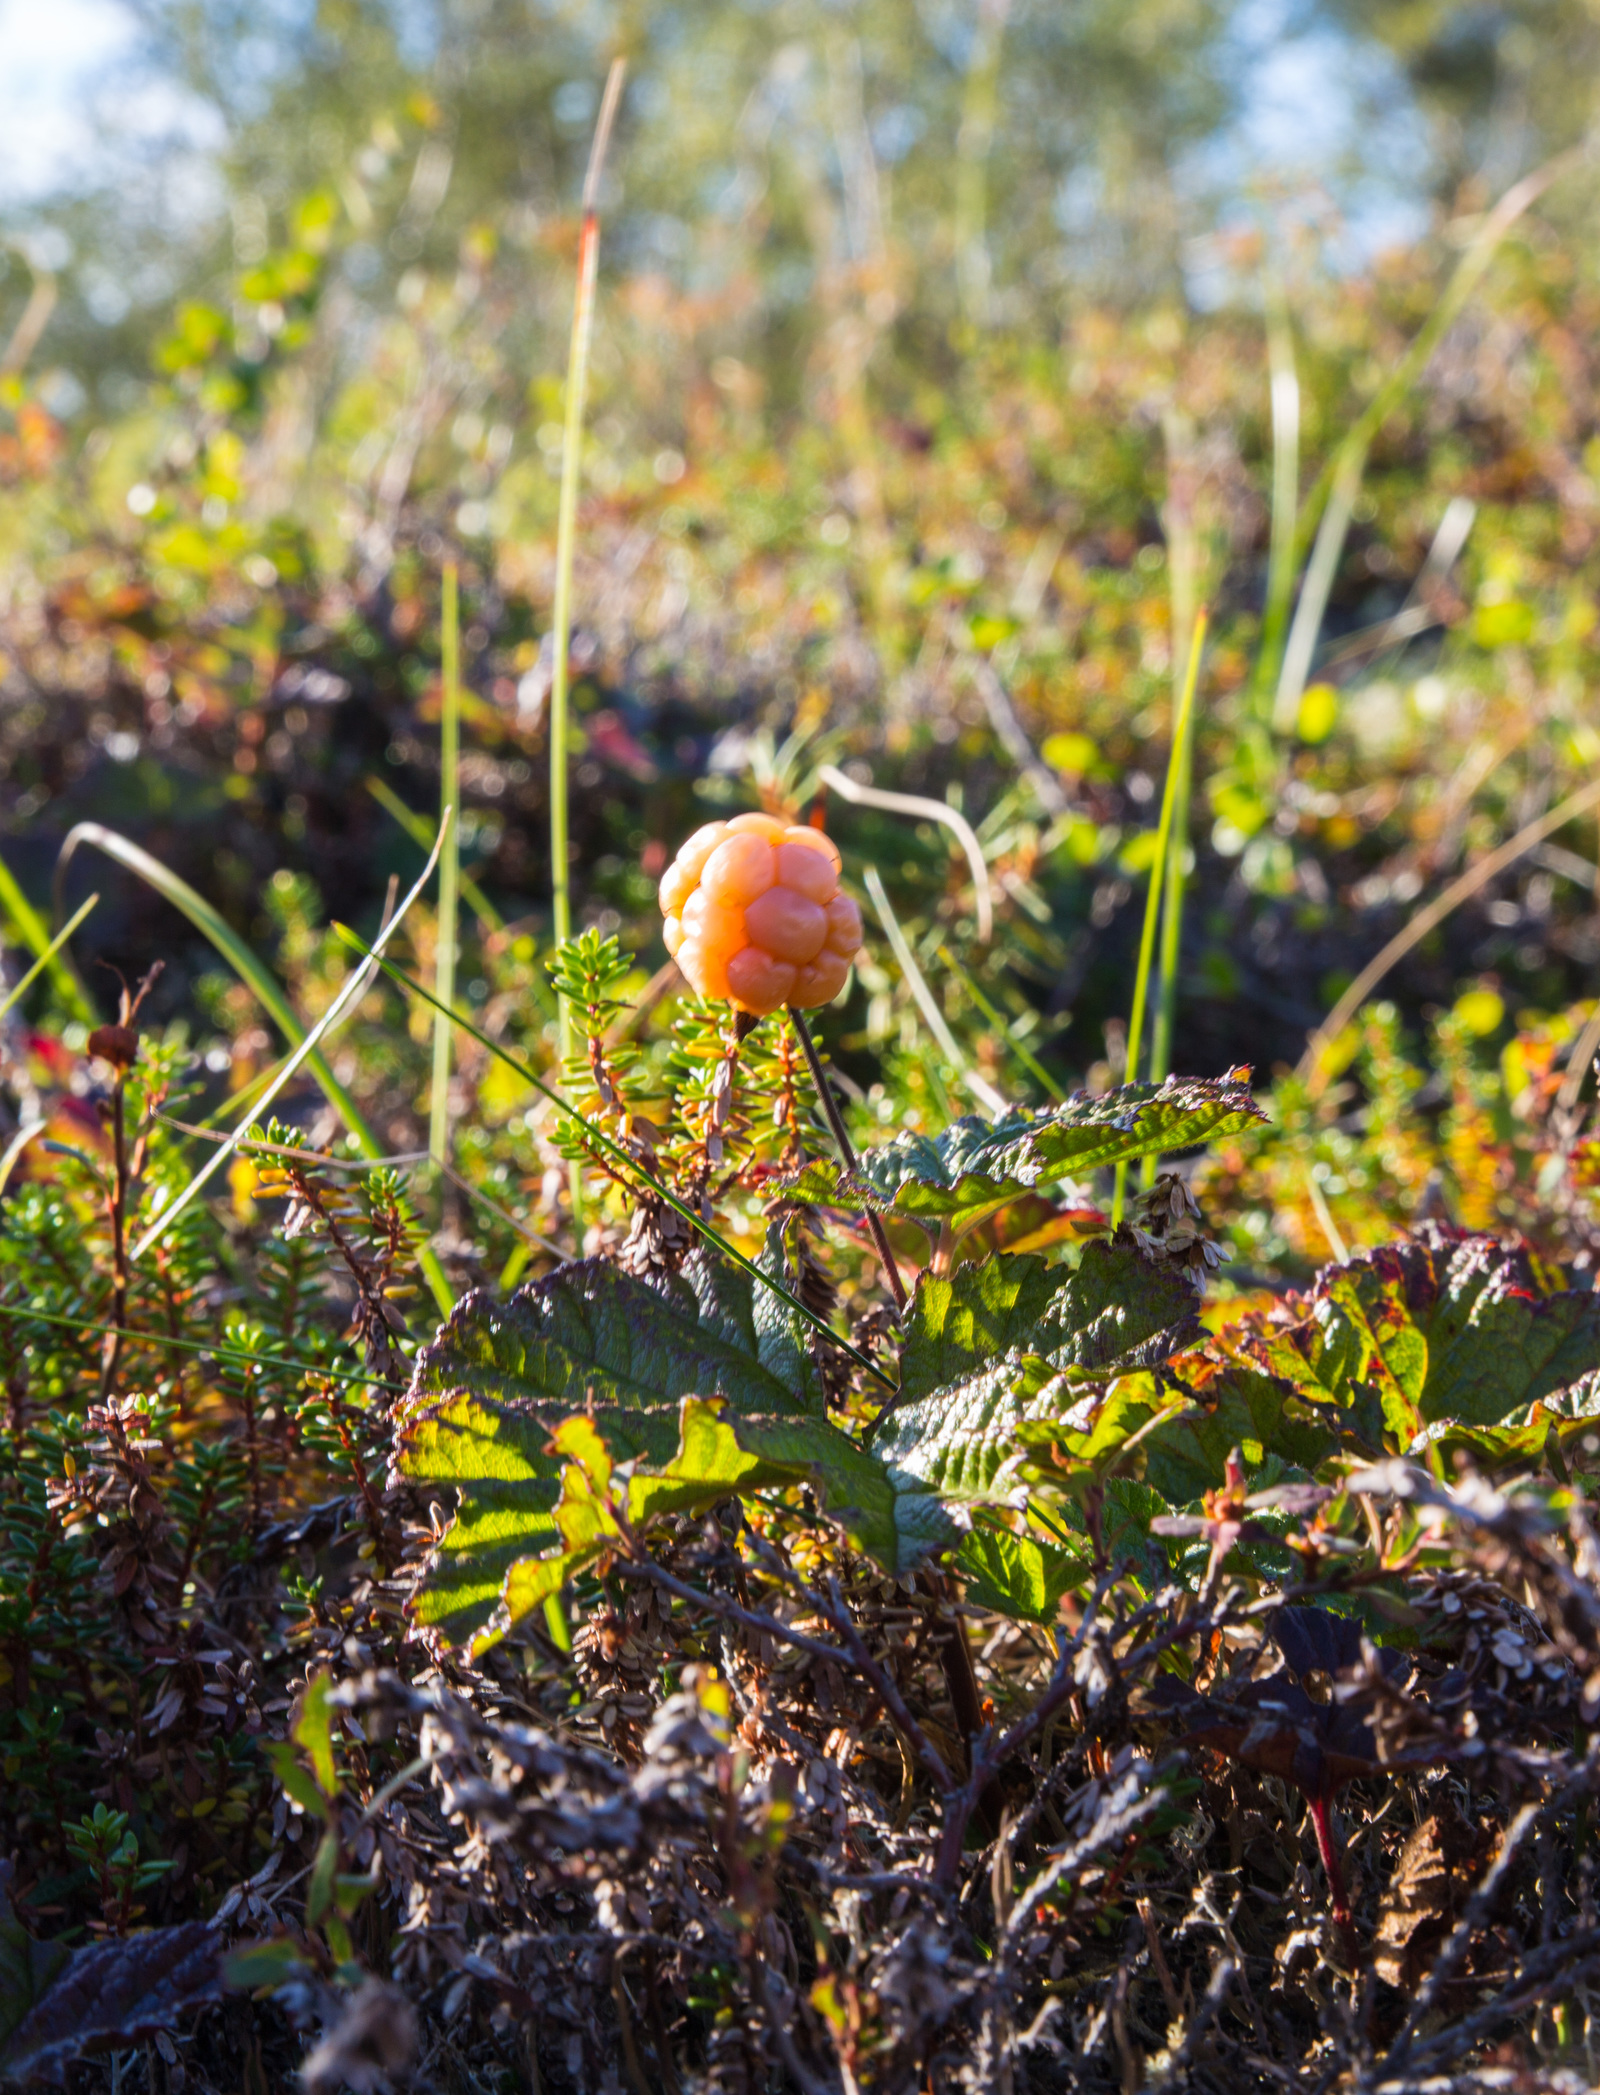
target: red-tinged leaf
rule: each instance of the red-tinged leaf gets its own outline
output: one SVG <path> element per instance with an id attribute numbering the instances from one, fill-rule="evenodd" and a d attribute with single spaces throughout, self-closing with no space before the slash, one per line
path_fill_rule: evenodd
<path id="1" fill-rule="evenodd" d="M 1313 1401 L 1336 1405 L 1352 1419 L 1372 1414 L 1395 1450 L 1407 1451 L 1425 1430 L 1445 1422 L 1465 1428 L 1491 1428 L 1553 1398 L 1567 1411 L 1579 1410 L 1600 1367 L 1600 1293 L 1563 1289 L 1558 1275 L 1524 1246 L 1428 1223 L 1413 1237 L 1324 1269 L 1309 1295 L 1289 1297 L 1278 1309 L 1230 1327 L 1225 1350 L 1285 1380 Z"/>

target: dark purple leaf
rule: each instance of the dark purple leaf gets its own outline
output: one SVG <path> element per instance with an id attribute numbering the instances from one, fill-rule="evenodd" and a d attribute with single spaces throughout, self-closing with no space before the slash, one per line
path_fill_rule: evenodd
<path id="1" fill-rule="evenodd" d="M 61 2084 L 72 2061 L 93 2050 L 127 2044 L 172 2025 L 180 2014 L 221 1998 L 220 1937 L 210 1926 L 194 1922 L 76 1948 L 14 2028 L 0 2058 L 0 2078 Z"/>

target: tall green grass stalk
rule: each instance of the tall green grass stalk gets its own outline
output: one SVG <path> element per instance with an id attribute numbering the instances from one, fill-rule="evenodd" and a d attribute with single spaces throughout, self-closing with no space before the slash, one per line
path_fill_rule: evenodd
<path id="1" fill-rule="evenodd" d="M 1018 1059 L 1054 1103 L 1063 1103 L 1068 1095 L 1013 1031 L 1012 1024 L 988 997 L 979 984 L 963 966 L 946 943 L 938 948 L 941 959 L 980 1012 L 993 1026 L 1002 1045 Z"/>
<path id="2" fill-rule="evenodd" d="M 435 976 L 436 994 L 444 1010 L 434 1012 L 428 1154 L 442 1171 L 448 1162 L 452 1027 L 446 1012 L 454 1005 L 459 885 L 459 821 L 449 820 L 450 810 L 459 808 L 460 704 L 459 647 L 459 585 L 457 564 L 448 561 L 443 570 L 441 627 L 442 693 L 440 833 L 444 840 L 440 857 Z"/>
<path id="3" fill-rule="evenodd" d="M 1157 928 L 1165 893 L 1166 869 L 1182 760 L 1180 754 L 1189 735 L 1198 666 L 1207 627 L 1207 615 L 1203 609 L 1196 616 L 1188 668 L 1175 722 L 1158 824 L 1155 852 L 1151 867 L 1128 1032 L 1125 1083 L 1138 1082 L 1151 971 L 1155 955 Z M 1127 1167 L 1125 1162 L 1117 1165 L 1113 1201 L 1113 1227 L 1121 1222 L 1125 1199 Z"/>
<path id="4" fill-rule="evenodd" d="M 987 245 L 988 171 L 998 112 L 1002 46 L 1011 0 L 979 0 L 956 143 L 955 203 L 953 237 L 962 315 L 971 328 L 986 327 L 990 316 L 991 264 Z"/>
<path id="5" fill-rule="evenodd" d="M 431 849 L 434 831 L 426 819 L 409 808 L 385 781 L 376 776 L 369 776 L 365 782 L 371 795 L 425 855 Z M 458 872 L 459 899 L 473 912 L 483 933 L 491 936 L 504 932 L 505 919 L 489 900 L 479 885 L 467 874 Z"/>
<path id="6" fill-rule="evenodd" d="M 1009 1110 L 1009 1102 L 971 1066 L 959 1046 L 921 970 L 875 865 L 864 868 L 863 881 L 902 973 L 931 1035 L 964 1088 L 995 1118 Z"/>
<path id="7" fill-rule="evenodd" d="M 1192 701 L 1197 682 L 1207 614 L 1202 610 L 1194 616 L 1184 688 L 1190 697 L 1187 705 L 1180 697 L 1179 716 L 1183 723 L 1175 744 L 1172 760 L 1177 766 L 1172 832 L 1166 863 L 1158 964 L 1158 991 L 1150 1070 L 1151 1081 L 1162 1082 L 1171 1070 L 1183 916 L 1190 862 L 1190 825 L 1196 710 Z M 1154 1183 L 1159 1161 L 1153 1154 L 1142 1160 L 1141 1184 L 1146 1187 Z"/>
<path id="8" fill-rule="evenodd" d="M 573 574 L 582 435 L 592 333 L 599 238 L 598 191 L 625 71 L 625 61 L 618 57 L 611 66 L 591 148 L 584 186 L 576 294 L 567 374 L 552 640 L 553 652 L 550 727 L 550 835 L 554 940 L 558 946 L 571 936 L 568 800 L 569 670 Z M 568 1001 L 562 997 L 559 1011 L 560 1047 L 563 1066 L 573 1051 L 573 1027 Z M 582 1224 L 581 1166 L 571 1163 L 570 1184 L 575 1228 Z"/>
<path id="9" fill-rule="evenodd" d="M 1269 371 L 1272 448 L 1272 477 L 1269 563 L 1255 686 L 1260 705 L 1281 660 L 1293 602 L 1298 542 L 1301 400 L 1292 323 L 1283 281 L 1276 269 L 1268 266 L 1263 291 Z"/>

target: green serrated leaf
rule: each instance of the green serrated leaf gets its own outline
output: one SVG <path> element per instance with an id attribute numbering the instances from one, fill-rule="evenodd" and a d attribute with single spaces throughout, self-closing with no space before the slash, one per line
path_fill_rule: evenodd
<path id="1" fill-rule="evenodd" d="M 1323 1418 L 1297 1396 L 1291 1384 L 1232 1363 L 1190 1392 L 1195 1400 L 1151 1429 L 1142 1441 L 1144 1479 L 1170 1506 L 1189 1504 L 1223 1483 L 1229 1451 L 1239 1447 L 1249 1468 L 1256 1469 L 1272 1454 L 1309 1473 L 1337 1443 L 1337 1417 Z"/>
<path id="2" fill-rule="evenodd" d="M 966 1597 L 970 1602 L 1020 1620 L 1044 1623 L 1054 1619 L 1061 1596 L 1084 1579 L 1089 1570 L 1089 1559 L 1038 1541 L 1035 1537 L 984 1527 L 969 1531 L 956 1558 L 956 1567 L 966 1581 Z"/>
<path id="3" fill-rule="evenodd" d="M 740 1269 L 695 1254 L 680 1275 L 650 1285 L 599 1259 L 569 1263 L 501 1303 L 478 1291 L 464 1298 L 434 1340 L 419 1354 L 406 1410 L 427 1397 L 464 1392 L 502 1403 L 508 1398 L 552 1399 L 569 1412 L 593 1402 L 636 1408 L 675 1403 L 684 1395 L 723 1396 L 740 1411 L 822 1410 L 820 1392 L 812 1381 L 784 1379 L 792 1364 L 791 1333 L 754 1312 L 752 1281 Z"/>
<path id="4" fill-rule="evenodd" d="M 1292 1298 L 1271 1317 L 1244 1325 L 1229 1345 L 1306 1394 L 1354 1413 L 1378 1403 L 1392 1449 L 1407 1451 L 1426 1428 L 1444 1423 L 1465 1428 L 1498 1427 L 1538 1402 L 1574 1392 L 1600 1370 L 1600 1295 L 1559 1288 L 1557 1277 L 1528 1251 L 1485 1234 L 1456 1232 L 1429 1225 L 1410 1240 L 1385 1246 L 1322 1272 L 1309 1296 Z"/>
<path id="5" fill-rule="evenodd" d="M 1012 1352 L 982 1371 L 896 1409 L 877 1436 L 873 1449 L 896 1481 L 958 1503 L 1012 1502 L 1019 1489 L 1014 1472 L 1022 1443 L 1020 1430 L 1031 1423 L 1050 1430 L 1082 1395 L 1037 1355 Z"/>
<path id="6" fill-rule="evenodd" d="M 1107 1374 L 1160 1363 L 1199 1334 L 1198 1295 L 1184 1271 L 1148 1258 L 1134 1242 L 1117 1239 L 1090 1242 L 1041 1319 L 1028 1344 L 1060 1368 L 1076 1367 Z"/>
<path id="7" fill-rule="evenodd" d="M 1129 1477 L 1109 1476 L 1101 1480 L 1098 1519 L 1107 1561 L 1114 1565 L 1130 1562 L 1157 1582 L 1167 1574 L 1170 1561 L 1165 1543 L 1151 1532 L 1151 1520 L 1172 1510 L 1167 1500 L 1146 1483 Z M 1066 1527 L 1084 1538 L 1084 1548 L 1089 1549 L 1089 1523 L 1082 1501 L 1070 1497 L 1061 1506 L 1061 1517 Z"/>
<path id="8" fill-rule="evenodd" d="M 1000 1254 L 942 1277 L 923 1271 L 908 1313 L 900 1363 L 902 1404 L 969 1377 L 1012 1350 L 1027 1350 L 1056 1366 L 1111 1371 L 1161 1360 L 1198 1332 L 1197 1296 L 1183 1273 L 1151 1260 L 1132 1242 L 1099 1240 L 1086 1245 L 1079 1266 L 1049 1265 L 1033 1254 Z"/>
<path id="9" fill-rule="evenodd" d="M 994 1256 L 978 1264 L 962 1266 L 950 1277 L 940 1277 L 925 1269 L 919 1277 L 906 1318 L 906 1335 L 900 1357 L 901 1406 L 971 1375 L 981 1366 L 1023 1345 L 1070 1276 L 1065 1266 L 1052 1267 L 1036 1255 Z"/>
<path id="10" fill-rule="evenodd" d="M 659 1469 L 635 1468 L 626 1485 L 626 1519 L 636 1533 L 662 1514 L 699 1511 L 740 1492 L 808 1483 L 819 1491 L 826 1512 L 857 1547 L 894 1572 L 909 1572 L 933 1550 L 957 1540 L 958 1529 L 936 1499 L 916 1488 L 897 1488 L 882 1463 L 830 1424 L 808 1420 L 740 1417 L 725 1406 L 690 1398 L 681 1405 L 677 1450 Z M 598 1439 L 596 1423 L 586 1416 L 564 1422 L 555 1439 L 570 1457 L 553 1518 L 561 1546 L 547 1553 L 512 1560 L 491 1608 L 471 1628 L 475 1656 L 560 1591 L 575 1573 L 618 1542 L 621 1530 L 603 1495 L 612 1477 L 608 1452 L 576 1445 L 579 1433 Z"/>
<path id="11" fill-rule="evenodd" d="M 795 1197 L 816 1204 L 858 1208 L 875 1203 L 935 1225 L 948 1222 L 958 1236 L 1006 1202 L 1060 1179 L 1202 1144 L 1218 1136 L 1238 1133 L 1265 1117 L 1255 1105 L 1241 1074 L 1214 1081 L 1169 1081 L 1162 1086 L 1136 1085 L 1092 1097 L 1081 1094 L 1042 1112 L 1013 1111 L 991 1124 L 971 1115 L 957 1120 L 936 1139 L 911 1132 L 861 1155 L 859 1178 L 850 1178 L 833 1162 L 815 1160 L 787 1184 Z"/>

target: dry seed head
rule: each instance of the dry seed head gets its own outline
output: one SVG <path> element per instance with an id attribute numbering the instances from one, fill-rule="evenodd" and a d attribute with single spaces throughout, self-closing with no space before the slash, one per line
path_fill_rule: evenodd
<path id="1" fill-rule="evenodd" d="M 666 946 L 697 994 L 731 1001 L 737 1008 L 761 1016 L 791 1004 L 804 1008 L 826 1004 L 840 992 L 861 941 L 861 917 L 854 901 L 839 890 L 840 852 L 821 831 L 752 812 L 702 827 L 687 840 L 662 879 L 659 894 Z"/>

